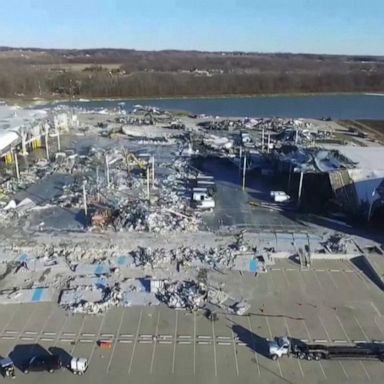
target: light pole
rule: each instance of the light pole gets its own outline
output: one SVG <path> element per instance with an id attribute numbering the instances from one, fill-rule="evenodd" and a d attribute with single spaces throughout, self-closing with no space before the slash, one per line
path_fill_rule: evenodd
<path id="1" fill-rule="evenodd" d="M 86 185 L 87 181 L 85 179 L 83 182 L 83 198 L 84 212 L 86 217 L 88 212 L 87 209 L 87 204 L 86 189 Z"/>
<path id="2" fill-rule="evenodd" d="M 14 158 L 16 171 L 17 180 L 19 181 L 20 179 L 20 175 L 18 161 L 18 155 L 17 150 L 12 149 L 12 151 L 11 149 Z"/>
<path id="3" fill-rule="evenodd" d="M 371 217 L 373 204 L 374 202 L 374 197 L 376 193 L 376 188 L 375 188 L 372 193 L 371 196 L 372 197 L 370 202 L 369 207 L 367 221 L 369 222 Z"/>
<path id="4" fill-rule="evenodd" d="M 246 154 L 244 154 L 243 170 L 242 185 L 242 189 L 245 190 L 246 174 Z"/>
<path id="5" fill-rule="evenodd" d="M 105 157 L 106 174 L 107 187 L 108 189 L 110 184 L 110 180 L 109 163 L 108 154 L 106 152 Z"/>
<path id="6" fill-rule="evenodd" d="M 299 185 L 298 194 L 297 204 L 298 206 L 300 205 L 302 192 L 303 180 L 304 172 L 302 171 L 301 170 L 300 175 Z"/>

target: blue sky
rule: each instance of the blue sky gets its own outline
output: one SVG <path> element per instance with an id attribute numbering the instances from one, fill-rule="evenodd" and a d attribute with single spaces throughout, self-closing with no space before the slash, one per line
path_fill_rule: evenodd
<path id="1" fill-rule="evenodd" d="M 105 47 L 143 49 L 147 50 L 172 49 L 223 50 L 229 51 L 234 50 L 266 52 L 298 52 L 364 54 L 384 54 L 384 0 L 199 0 L 4 0 L 0 0 L 0 45 L 51 48 L 82 48 Z"/>

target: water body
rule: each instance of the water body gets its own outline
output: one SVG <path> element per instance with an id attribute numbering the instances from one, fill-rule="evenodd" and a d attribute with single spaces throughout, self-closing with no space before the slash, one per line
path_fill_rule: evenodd
<path id="1" fill-rule="evenodd" d="M 136 104 L 156 106 L 168 110 L 176 110 L 187 111 L 194 114 L 202 114 L 224 116 L 283 117 L 296 117 L 313 118 L 330 117 L 334 119 L 384 119 L 384 94 L 357 94 L 353 95 L 321 95 L 299 96 L 268 96 L 252 97 L 200 99 L 192 98 L 166 99 L 112 100 L 88 101 L 75 101 L 72 105 L 89 109 L 118 107 L 120 102 L 120 107 L 129 110 Z M 71 103 L 63 102 L 58 105 L 70 105 Z"/>

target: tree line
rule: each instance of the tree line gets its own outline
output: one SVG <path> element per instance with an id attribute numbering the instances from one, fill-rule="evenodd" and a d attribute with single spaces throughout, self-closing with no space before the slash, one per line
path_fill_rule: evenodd
<path id="1" fill-rule="evenodd" d="M 362 58 L 343 56 L 277 54 L 216 53 L 171 51 L 153 52 L 145 52 L 126 50 L 54 51 L 29 51 L 22 54 L 0 50 L 0 98 L 29 97 L 42 97 L 47 98 L 66 97 L 150 97 L 244 95 L 282 93 L 351 92 L 375 92 L 384 90 L 384 59 L 379 57 Z M 204 75 L 197 74 L 196 69 L 208 72 Z M 119 65 L 111 70 L 107 64 L 117 64 Z M 85 64 L 80 70 L 75 64 Z"/>

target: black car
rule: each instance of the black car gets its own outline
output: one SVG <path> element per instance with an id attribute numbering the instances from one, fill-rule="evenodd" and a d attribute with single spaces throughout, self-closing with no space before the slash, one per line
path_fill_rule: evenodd
<path id="1" fill-rule="evenodd" d="M 55 370 L 59 370 L 62 366 L 59 356 L 55 355 L 38 355 L 32 357 L 26 364 L 23 371 L 26 374 L 33 371 L 38 372 L 47 371 L 52 374 Z"/>

